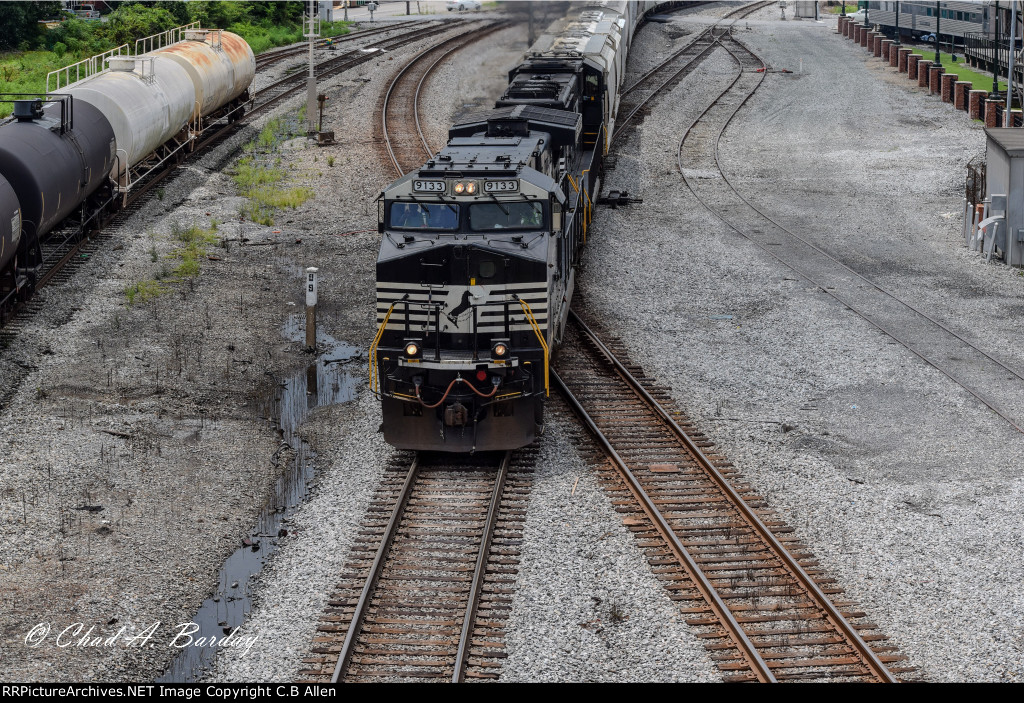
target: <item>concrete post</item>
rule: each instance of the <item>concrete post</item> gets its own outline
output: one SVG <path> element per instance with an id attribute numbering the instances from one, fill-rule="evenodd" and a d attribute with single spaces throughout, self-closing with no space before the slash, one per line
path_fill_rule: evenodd
<path id="1" fill-rule="evenodd" d="M 318 267 L 307 267 L 306 272 L 306 345 L 307 351 L 316 351 L 316 345 L 317 333 L 316 326 L 316 310 L 318 294 L 317 289 L 317 278 Z"/>

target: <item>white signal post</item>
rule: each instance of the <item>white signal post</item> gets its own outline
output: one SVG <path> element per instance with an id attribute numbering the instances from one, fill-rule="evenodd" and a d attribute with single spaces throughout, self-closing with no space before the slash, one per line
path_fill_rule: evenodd
<path id="1" fill-rule="evenodd" d="M 317 334 L 316 327 L 316 309 L 318 297 L 317 287 L 318 281 L 318 267 L 307 267 L 306 272 L 306 344 L 307 350 L 315 351 Z"/>
<path id="2" fill-rule="evenodd" d="M 309 54 L 308 64 L 309 70 L 307 82 L 307 105 L 306 109 L 307 133 L 311 135 L 316 132 L 316 100 L 317 96 L 316 83 L 314 72 L 314 48 L 316 40 L 320 35 L 320 20 L 316 13 L 317 4 L 316 0 L 308 0 L 308 15 L 304 20 L 304 37 L 308 38 Z"/>

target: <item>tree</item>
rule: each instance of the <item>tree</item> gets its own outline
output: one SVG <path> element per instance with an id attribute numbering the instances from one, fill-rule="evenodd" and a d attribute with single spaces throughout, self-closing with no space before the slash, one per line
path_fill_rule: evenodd
<path id="1" fill-rule="evenodd" d="M 10 51 L 19 49 L 23 43 L 35 44 L 40 39 L 39 20 L 55 18 L 62 16 L 61 2 L 0 2 L 0 50 Z"/>
<path id="2" fill-rule="evenodd" d="M 125 43 L 133 43 L 136 39 L 159 33 L 180 24 L 170 12 L 162 7 L 147 7 L 141 4 L 127 4 L 121 6 L 108 16 L 108 21 L 103 30 L 111 42 L 117 45 Z"/>

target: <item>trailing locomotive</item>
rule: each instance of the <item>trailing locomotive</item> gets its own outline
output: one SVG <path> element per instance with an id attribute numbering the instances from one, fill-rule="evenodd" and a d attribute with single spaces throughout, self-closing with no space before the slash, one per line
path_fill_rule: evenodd
<path id="1" fill-rule="evenodd" d="M 187 150 L 208 123 L 222 116 L 237 117 L 242 113 L 255 72 L 255 56 L 242 37 L 219 30 L 203 30 L 190 26 L 159 35 L 158 39 L 177 38 L 163 47 L 141 55 L 105 55 L 82 62 L 90 70 L 104 59 L 107 67 L 54 93 L 29 99 L 23 95 L 0 96 L 15 103 L 13 117 L 0 125 L 0 299 L 31 296 L 42 260 L 41 243 L 47 234 L 74 213 L 83 227 L 102 210 L 119 206 L 120 200 L 151 168 Z"/>
<path id="2" fill-rule="evenodd" d="M 576 267 L 591 219 L 601 162 L 613 129 L 627 53 L 638 22 L 649 10 L 682 3 L 634 2 L 595 2 L 575 11 L 532 45 L 522 62 L 510 71 L 508 88 L 492 110 L 468 117 L 450 129 L 448 145 L 423 166 L 392 183 L 378 199 L 378 229 L 383 235 L 377 263 L 377 334 L 370 350 L 370 386 L 382 401 L 384 439 L 397 448 L 457 452 L 512 449 L 531 443 L 542 424 L 544 398 L 548 395 L 551 352 L 561 341 L 575 284 Z"/>

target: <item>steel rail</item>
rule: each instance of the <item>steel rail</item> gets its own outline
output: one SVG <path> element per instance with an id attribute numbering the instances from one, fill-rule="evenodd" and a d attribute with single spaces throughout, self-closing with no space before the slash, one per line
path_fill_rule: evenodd
<path id="1" fill-rule="evenodd" d="M 777 679 L 718 592 L 681 541 L 634 474 L 576 397 L 572 393 L 556 371 L 552 370 L 551 376 L 565 399 L 611 459 L 644 511 L 680 563 L 687 569 L 691 579 L 736 644 L 739 651 L 760 682 L 775 683 Z"/>
<path id="2" fill-rule="evenodd" d="M 457 44 L 450 51 L 445 52 L 445 56 L 468 45 L 481 37 L 468 37 L 464 34 L 452 37 L 426 49 L 415 57 L 398 72 L 390 84 L 385 94 L 381 110 L 381 124 L 387 152 L 399 177 L 406 173 L 395 152 L 392 142 L 392 135 L 388 129 L 388 109 L 391 104 L 392 96 L 397 94 L 397 89 L 404 79 L 430 54 L 451 44 Z M 431 156 L 430 151 L 419 127 L 418 116 L 416 109 L 422 79 L 417 85 L 413 98 L 416 125 L 427 157 Z M 494 32 L 499 25 L 494 25 L 485 25 L 478 30 L 488 29 Z"/>
<path id="3" fill-rule="evenodd" d="M 307 77 L 300 72 L 285 77 L 265 87 L 256 94 L 254 101 L 259 97 L 290 84 L 296 84 L 287 88 L 281 93 L 270 98 L 263 103 L 255 106 L 242 120 L 249 119 L 252 114 L 265 110 L 298 92 L 305 89 Z M 372 59 L 376 54 L 366 52 L 360 49 L 353 50 L 316 65 L 314 77 L 318 80 L 329 77 Z M 385 39 L 364 48 L 369 49 L 394 49 L 416 40 L 430 33 L 433 27 L 429 27 Z"/>
<path id="4" fill-rule="evenodd" d="M 686 177 L 682 175 L 684 183 L 691 192 L 705 207 L 728 227 L 774 259 L 796 272 L 810 284 L 846 307 L 962 388 L 1019 432 L 1024 434 L 1024 427 L 997 404 L 940 363 L 932 359 L 915 347 L 913 343 L 877 320 L 868 313 L 836 293 L 794 264 L 785 260 L 724 218 L 701 198 Z M 767 71 L 763 71 L 757 84 L 736 107 L 715 138 L 715 161 L 723 180 L 737 197 L 753 210 L 780 229 L 849 272 L 875 289 L 933 324 L 1019 379 L 1024 380 L 1023 375 L 987 353 L 941 323 L 895 295 L 776 221 L 746 199 L 735 187 L 722 170 L 720 160 L 720 140 L 728 126 L 764 81 Z M 677 153 L 677 165 L 681 174 L 685 174 L 682 152 L 686 140 L 692 130 L 698 123 L 736 83 L 742 75 L 742 63 L 738 56 L 723 44 L 741 70 L 733 81 L 694 121 L 682 136 Z M 730 39 L 752 56 L 761 60 L 737 39 Z"/>
<path id="5" fill-rule="evenodd" d="M 433 73 L 438 66 L 452 54 L 479 40 L 511 25 L 508 21 L 496 24 L 477 33 L 467 43 L 453 48 L 443 54 L 426 70 L 416 87 L 416 94 L 413 102 L 414 112 L 414 118 L 419 136 L 425 153 L 428 159 L 432 156 L 433 152 L 424 135 L 419 117 L 419 98 L 424 83 Z"/>
<path id="6" fill-rule="evenodd" d="M 722 37 L 729 32 L 737 20 L 772 4 L 769 0 L 738 8 L 728 13 L 704 30 L 696 37 L 665 60 L 644 74 L 622 91 L 620 102 L 646 82 L 679 58 L 706 38 L 710 38 L 710 44 L 683 65 L 634 107 L 628 115 L 619 119 L 612 136 L 612 142 L 621 135 L 634 116 L 639 112 L 669 85 L 676 81 L 681 74 L 691 68 L 697 61 L 706 57 L 719 43 Z M 716 36 L 715 32 L 726 19 L 732 22 L 723 33 Z"/>
<path id="7" fill-rule="evenodd" d="M 817 252 L 821 254 L 886 296 L 893 300 L 937 326 L 950 335 L 977 351 L 983 356 L 1020 380 L 1024 381 L 1024 374 L 1009 366 L 978 347 L 939 321 L 913 305 L 905 301 L 893 293 L 833 256 L 813 243 L 797 234 L 778 222 L 743 196 L 733 185 L 726 174 L 722 171 L 723 180 L 729 185 L 731 190 L 746 204 L 767 220 Z M 732 40 L 751 55 L 756 56 L 739 40 Z M 718 145 L 721 135 L 719 133 L 719 140 L 716 140 L 716 163 L 720 166 Z M 1016 423 L 1003 416 L 1011 424 L 1019 430 L 1024 432 Z"/>
<path id="8" fill-rule="evenodd" d="M 702 37 L 710 31 L 716 28 L 719 23 L 727 19 L 731 19 L 733 15 L 743 12 L 744 14 L 734 19 L 739 19 L 757 10 L 773 4 L 771 0 L 763 2 L 758 2 L 743 6 L 727 13 L 706 29 L 700 34 L 670 57 L 641 76 L 629 86 L 623 90 L 622 95 L 624 96 L 634 89 L 641 83 L 651 77 L 658 71 L 670 62 L 674 60 L 688 49 L 701 40 Z"/>
<path id="9" fill-rule="evenodd" d="M 377 550 L 367 579 L 350 621 L 349 627 L 331 679 L 332 684 L 338 683 L 348 667 L 362 623 L 370 606 L 372 594 L 375 589 L 396 533 L 400 524 L 419 469 L 420 457 L 418 452 L 413 460 L 393 511 L 385 533 Z"/>
<path id="10" fill-rule="evenodd" d="M 407 22 L 399 26 L 392 25 L 358 31 L 332 37 L 324 37 L 316 40 L 314 48 L 322 48 L 328 45 L 336 45 L 358 40 L 395 30 L 421 27 L 427 23 L 426 21 Z M 295 46 L 268 51 L 255 56 L 257 70 L 289 57 L 308 53 L 308 43 L 304 42 L 299 46 Z"/>
<path id="11" fill-rule="evenodd" d="M 623 132 L 634 116 L 646 107 L 650 101 L 662 92 L 667 86 L 675 81 L 685 71 L 693 66 L 697 61 L 706 57 L 718 44 L 718 39 L 714 34 L 714 26 L 707 29 L 692 42 L 643 77 L 623 92 L 621 98 L 625 98 L 645 80 L 664 68 L 680 57 L 688 50 L 696 46 L 706 36 L 711 39 L 707 46 L 683 65 L 651 92 L 651 94 L 642 100 L 626 115 L 618 120 L 611 141 L 615 141 Z"/>
<path id="12" fill-rule="evenodd" d="M 882 682 L 893 683 L 899 682 L 861 636 L 832 603 L 830 599 L 733 487 L 726 478 L 671 416 L 574 311 L 570 311 L 570 318 L 600 351 L 637 396 L 641 398 L 664 423 L 692 455 L 703 469 L 752 527 L 761 539 L 767 544 L 813 598 L 831 623 L 854 647 L 872 674 Z"/>
<path id="13" fill-rule="evenodd" d="M 498 471 L 494 487 L 474 572 L 472 584 L 455 661 L 452 682 L 463 683 L 464 671 L 472 637 L 472 632 L 486 575 L 486 568 L 494 531 L 497 521 L 508 471 L 512 456 L 512 451 L 506 451 Z"/>

